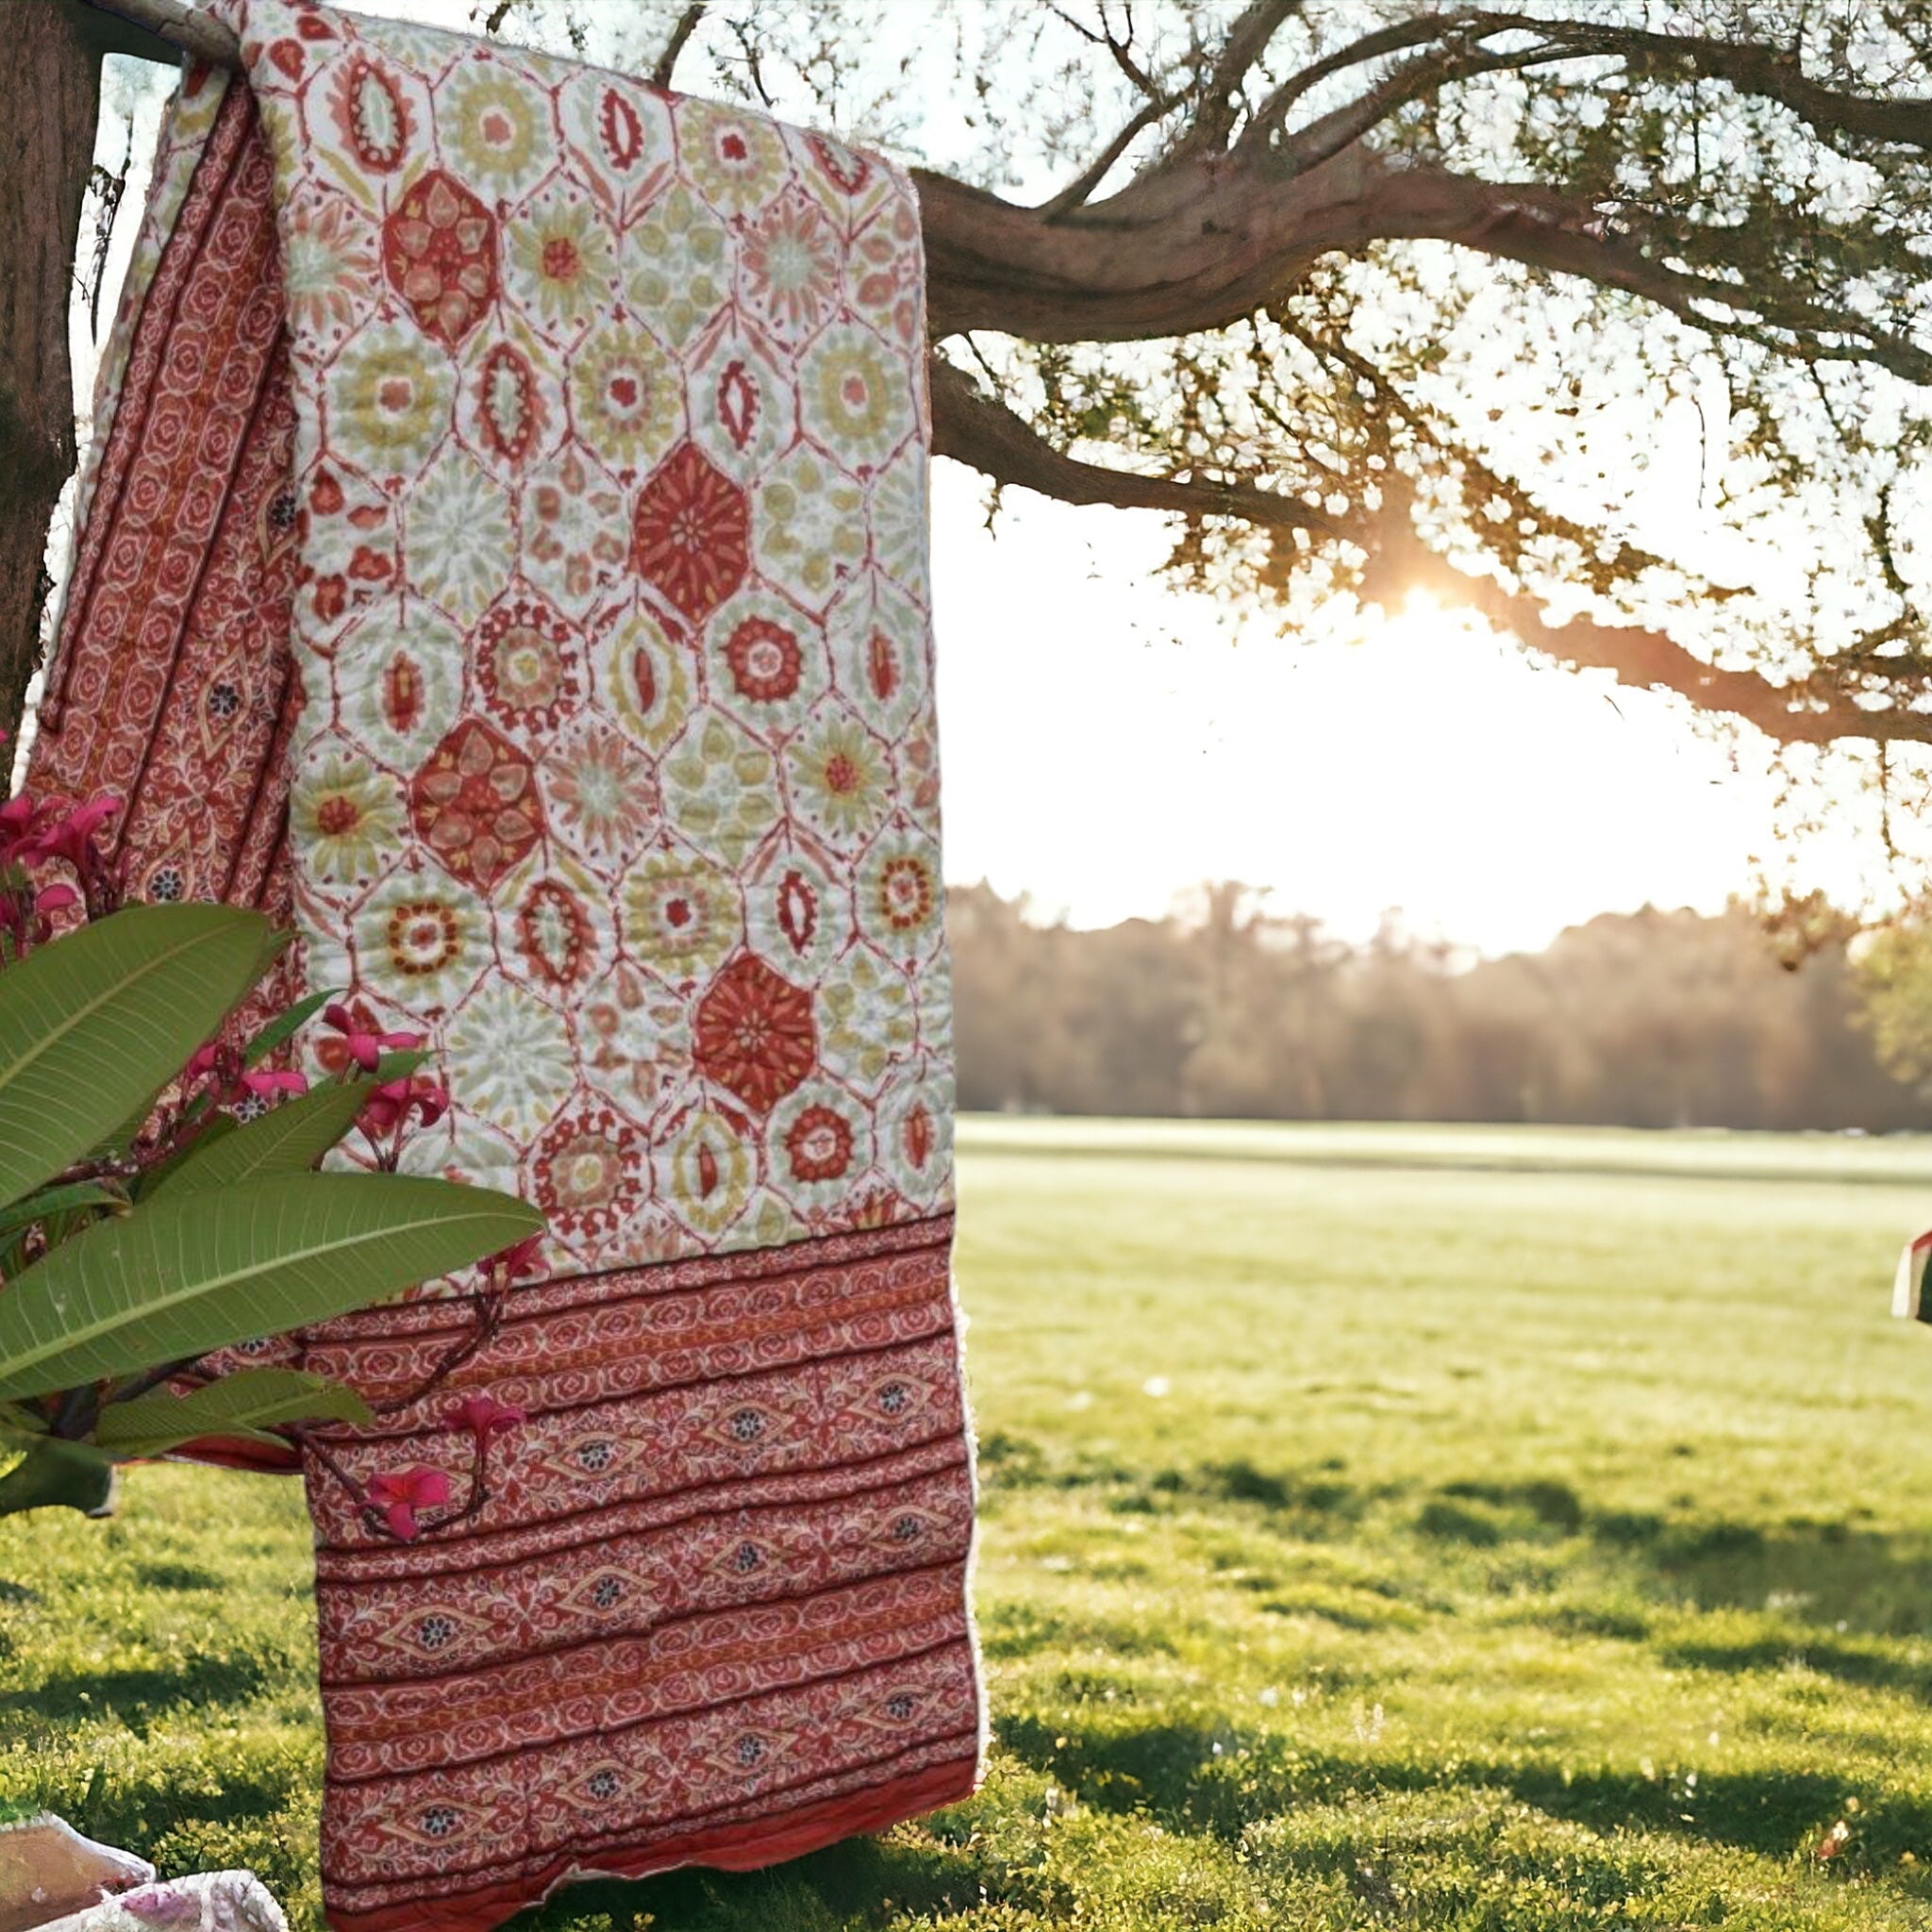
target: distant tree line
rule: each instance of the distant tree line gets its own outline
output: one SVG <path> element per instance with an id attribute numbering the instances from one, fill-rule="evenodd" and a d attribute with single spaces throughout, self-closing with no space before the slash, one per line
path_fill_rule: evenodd
<path id="1" fill-rule="evenodd" d="M 1028 918 L 1026 907 L 982 885 L 950 892 L 960 1106 L 969 1108 L 1149 1116 L 1417 1120 L 1788 1129 L 1857 1127 L 1876 1131 L 1932 1125 L 1927 1091 L 1882 1064 L 1868 1020 L 1869 976 L 1832 937 L 1789 970 L 1756 917 L 1740 907 L 1711 917 L 1685 910 L 1607 914 L 1563 932 L 1545 951 L 1474 962 L 1389 927 L 1366 945 L 1342 942 L 1310 918 L 1277 916 L 1239 885 L 1203 886 L 1175 915 L 1086 932 Z"/>

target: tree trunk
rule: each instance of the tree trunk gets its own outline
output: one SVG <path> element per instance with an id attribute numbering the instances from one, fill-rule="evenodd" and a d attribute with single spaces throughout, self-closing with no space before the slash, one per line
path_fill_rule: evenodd
<path id="1" fill-rule="evenodd" d="M 40 659 L 39 625 L 48 587 L 42 559 L 52 515 L 76 458 L 68 324 L 78 222 L 92 166 L 98 108 L 100 42 L 78 0 L 31 0 L 7 8 L 5 58 L 0 59 L 0 728 L 17 729 L 28 682 Z"/>

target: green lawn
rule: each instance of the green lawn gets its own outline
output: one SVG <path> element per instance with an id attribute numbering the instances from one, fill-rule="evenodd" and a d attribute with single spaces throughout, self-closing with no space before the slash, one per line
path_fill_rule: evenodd
<path id="1" fill-rule="evenodd" d="M 519 1924 L 546 1932 L 708 1928 L 1402 1927 L 1514 1932 L 1616 1927 L 1896 1928 L 1932 1926 L 1932 1334 L 1888 1319 L 1888 1282 L 1899 1240 L 1932 1219 L 1932 1146 L 1913 1142 L 1457 1129 L 1207 1127 L 983 1121 L 963 1127 L 961 1274 L 986 1492 L 978 1592 L 998 1743 L 985 1793 L 938 1819 L 766 1875 L 585 1888 Z M 320 1760 L 300 1500 L 277 1482 L 170 1469 L 137 1473 L 114 1524 L 47 1518 L 0 1526 L 0 1797 L 33 1797 L 173 1868 L 249 1862 L 314 1925 L 313 1803 Z M 1828 1862 L 1814 1848 L 1841 1821 L 1850 1836 Z"/>

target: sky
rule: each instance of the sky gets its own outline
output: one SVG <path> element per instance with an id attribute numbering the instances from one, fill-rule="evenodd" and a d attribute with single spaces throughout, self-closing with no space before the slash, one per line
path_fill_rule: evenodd
<path id="1" fill-rule="evenodd" d="M 1365 938 L 1396 908 L 1407 928 L 1491 953 L 1541 946 L 1567 924 L 1648 903 L 1715 909 L 1750 886 L 1754 858 L 1766 847 L 1774 788 L 1762 765 L 1740 767 L 1669 699 L 1533 663 L 1519 648 L 1450 613 L 1416 608 L 1349 637 L 1281 638 L 1262 616 L 1229 628 L 1194 599 L 1164 591 L 1152 577 L 1165 548 L 1157 518 L 1101 508 L 1076 509 L 1009 491 L 994 535 L 984 530 L 982 481 L 944 462 L 935 469 L 933 534 L 948 876 L 1033 894 L 1041 913 L 1086 926 L 1165 911 L 1178 890 L 1210 877 L 1269 888 L 1274 910 L 1314 913 L 1345 937 Z"/>
<path id="2" fill-rule="evenodd" d="M 1414 608 L 1386 622 L 1285 638 L 1263 614 L 1234 620 L 1157 580 L 1166 540 L 1152 514 L 1071 508 L 1011 490 L 989 532 L 982 478 L 944 460 L 935 465 L 932 509 L 948 878 L 1029 895 L 1039 916 L 1088 926 L 1161 913 L 1202 879 L 1235 879 L 1267 891 L 1273 910 L 1316 915 L 1342 937 L 1364 939 L 1392 911 L 1407 929 L 1491 954 L 1541 946 L 1567 924 L 1651 903 L 1712 910 L 1752 885 L 1755 858 L 1769 846 L 1774 786 L 1762 762 L 1712 739 L 1676 701 L 1546 667 L 1453 613 Z M 104 328 L 137 215 L 166 70 L 111 60 L 108 101 L 138 109 L 135 159 L 103 299 Z M 391 0 L 394 12 L 461 14 L 432 0 Z M 78 320 L 77 377 L 90 385 L 92 349 Z M 125 134 L 104 124 L 102 158 L 118 165 Z"/>

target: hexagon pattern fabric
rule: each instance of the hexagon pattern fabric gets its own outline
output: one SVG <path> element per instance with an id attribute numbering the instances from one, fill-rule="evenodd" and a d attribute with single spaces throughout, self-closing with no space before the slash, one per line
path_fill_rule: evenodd
<path id="1" fill-rule="evenodd" d="M 526 1407 L 486 1506 L 459 1533 L 405 1547 L 375 1538 L 328 1482 L 312 1482 L 328 1757 L 323 1858 L 331 1924 L 361 1932 L 491 1926 L 570 1875 L 767 1862 L 963 1795 L 974 1776 L 981 1717 L 964 1587 L 973 1503 L 950 1284 L 951 1080 L 925 543 L 922 275 L 917 210 L 901 174 L 826 139 L 593 69 L 290 0 L 226 0 L 247 54 L 247 84 L 191 68 L 170 121 L 104 381 L 33 779 L 50 791 L 120 796 L 119 851 L 136 893 L 262 904 L 299 932 L 280 991 L 338 988 L 383 1026 L 427 1033 L 456 1102 L 408 1163 L 524 1193 L 548 1217 L 547 1270 L 456 1382 L 337 1446 L 352 1472 L 468 1460 L 441 1416 L 466 1388 Z M 408 1391 L 462 1331 L 461 1283 L 261 1349 L 350 1377 L 377 1397 Z"/>

